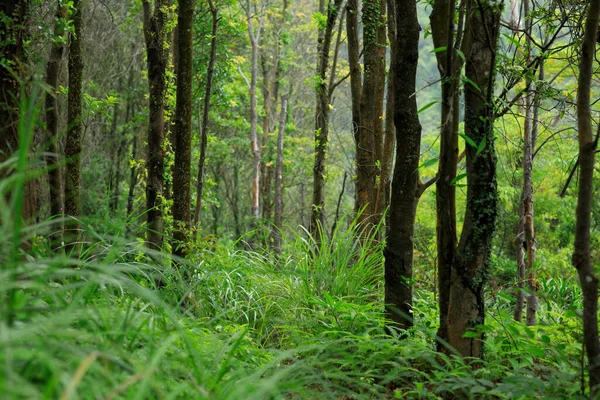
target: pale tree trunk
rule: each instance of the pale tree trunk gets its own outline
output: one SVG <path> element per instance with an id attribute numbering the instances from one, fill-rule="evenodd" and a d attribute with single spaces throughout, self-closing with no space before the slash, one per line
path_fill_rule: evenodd
<path id="1" fill-rule="evenodd" d="M 416 0 L 398 0 L 390 3 L 389 14 L 394 13 L 395 18 L 396 36 L 393 40 L 391 59 L 394 85 L 394 120 L 396 128 L 396 159 L 392 184 L 389 214 L 389 226 L 385 251 L 385 308 L 387 316 L 394 326 L 405 329 L 413 326 L 412 311 L 412 272 L 414 224 L 420 190 L 417 171 L 420 155 L 421 127 L 417 111 L 417 105 L 415 95 L 420 27 L 418 22 Z"/>
<path id="2" fill-rule="evenodd" d="M 364 0 L 362 13 L 363 27 L 364 68 L 362 93 L 359 100 L 360 122 L 357 133 L 356 174 L 356 198 L 355 209 L 357 213 L 363 210 L 357 220 L 366 224 L 362 227 L 365 231 L 378 223 L 382 213 L 381 204 L 377 199 L 378 189 L 378 181 L 380 176 L 383 144 L 383 102 L 385 83 L 385 44 L 387 40 L 385 24 L 385 0 Z"/>
<path id="3" fill-rule="evenodd" d="M 459 72 L 462 66 L 462 59 L 456 55 L 463 45 L 464 10 L 465 6 L 463 1 L 460 9 L 457 30 L 455 36 L 455 0 L 435 0 L 430 18 L 431 22 L 433 43 L 436 48 L 447 46 L 447 51 L 436 53 L 438 69 L 442 78 L 442 106 L 440 136 L 440 152 L 436 188 L 436 242 L 438 258 L 438 280 L 439 296 L 438 301 L 440 312 L 440 327 L 437 334 L 443 341 L 447 340 L 447 324 L 452 268 L 454 262 L 457 243 L 456 216 L 456 188 L 453 183 L 457 173 L 458 150 L 459 102 Z"/>
<path id="4" fill-rule="evenodd" d="M 275 179 L 275 206 L 273 232 L 274 248 L 277 254 L 281 254 L 282 229 L 283 215 L 283 158 L 284 138 L 287 115 L 288 95 L 282 96 L 281 115 L 277 141 L 277 153 Z"/>
<path id="5" fill-rule="evenodd" d="M 260 175 L 261 171 L 260 167 L 261 161 L 261 148 L 258 140 L 257 127 L 257 101 L 256 96 L 258 69 L 258 46 L 263 26 L 266 2 L 258 13 L 258 26 L 256 30 L 254 29 L 252 4 L 249 0 L 244 3 L 240 3 L 245 10 L 251 47 L 251 78 L 249 83 L 250 111 L 250 142 L 253 159 L 252 174 L 251 214 L 253 219 L 252 226 L 254 226 L 260 218 Z"/>
<path id="6" fill-rule="evenodd" d="M 478 147 L 466 145 L 467 187 L 467 204 L 464 222 L 452 269 L 451 287 L 447 320 L 448 344 L 463 356 L 481 357 L 483 348 L 483 334 L 478 331 L 466 338 L 466 333 L 483 324 L 485 319 L 484 292 L 491 248 L 497 213 L 498 201 L 493 123 L 493 91 L 496 47 L 499 33 L 501 8 L 497 4 L 480 0 L 469 0 L 467 8 L 468 23 L 467 30 L 469 45 L 466 50 L 466 77 L 472 82 L 465 84 L 465 133 Z"/>
<path id="7" fill-rule="evenodd" d="M 82 12 L 83 5 L 81 0 L 74 0 L 72 17 L 73 31 L 70 38 L 68 67 L 69 71 L 68 96 L 68 122 L 65 151 L 66 165 L 65 190 L 64 198 L 66 215 L 76 218 L 80 216 L 80 186 L 82 139 L 82 81 L 84 64 L 82 54 Z M 69 225 L 71 230 L 78 230 L 78 224 L 72 221 Z"/>
<path id="8" fill-rule="evenodd" d="M 204 174 L 208 132 L 210 104 L 210 99 L 212 88 L 212 83 L 216 58 L 217 33 L 219 20 L 218 11 L 213 0 L 209 0 L 209 4 L 211 12 L 212 18 L 211 46 L 210 55 L 207 71 L 207 75 L 201 131 L 201 137 L 200 156 L 198 168 L 198 175 L 196 193 L 196 197 L 197 201 L 194 216 L 194 222 L 196 225 L 199 221 L 199 215 L 201 210 L 204 181 Z"/>
<path id="9" fill-rule="evenodd" d="M 600 0 L 591 0 L 587 13 L 579 70 L 577 101 L 578 133 L 579 143 L 579 162 L 580 166 L 578 199 L 577 204 L 574 250 L 572 262 L 578 273 L 582 287 L 583 299 L 583 342 L 587 351 L 590 394 L 590 398 L 596 398 L 600 390 L 600 343 L 598 331 L 598 278 L 594 271 L 594 267 L 591 257 L 590 240 L 592 204 L 593 200 L 593 177 L 595 152 L 597 144 L 592 135 L 591 112 L 590 99 L 596 40 L 600 16 Z"/>
<path id="10" fill-rule="evenodd" d="M 174 236 L 175 244 L 173 254 L 184 258 L 187 254 L 187 243 L 191 219 L 190 215 L 191 207 L 190 201 L 191 183 L 191 152 L 192 118 L 193 35 L 193 27 L 195 8 L 195 0 L 179 0 L 178 7 L 177 52 L 177 78 L 175 124 L 175 159 L 173 181 L 173 204 Z"/>
<path id="11" fill-rule="evenodd" d="M 342 0 L 329 0 L 326 10 L 323 0 L 321 1 L 320 10 L 326 17 L 326 23 L 325 28 L 319 31 L 317 50 L 317 74 L 318 84 L 316 90 L 315 133 L 315 158 L 313 172 L 313 189 L 310 232 L 317 239 L 319 235 L 319 230 L 324 224 L 324 213 L 325 197 L 324 188 L 325 162 L 328 144 L 329 124 L 329 92 L 327 74 L 329 59 L 329 54 L 336 22 Z"/>
<path id="12" fill-rule="evenodd" d="M 163 237 L 162 196 L 163 196 L 164 152 L 163 148 L 164 140 L 164 110 L 165 74 L 167 55 L 164 46 L 164 27 L 166 20 L 165 8 L 166 0 L 154 0 L 154 11 L 149 0 L 143 0 L 144 20 L 144 32 L 146 44 L 149 91 L 149 101 L 148 149 L 146 166 L 148 175 L 146 186 L 147 242 L 149 247 L 159 250 L 162 246 Z"/>

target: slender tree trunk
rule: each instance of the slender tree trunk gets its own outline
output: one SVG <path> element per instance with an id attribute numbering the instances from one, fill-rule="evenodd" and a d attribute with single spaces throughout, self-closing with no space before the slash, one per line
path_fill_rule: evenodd
<path id="1" fill-rule="evenodd" d="M 525 304 L 525 298 L 523 290 L 526 279 L 526 275 L 525 254 L 523 250 L 525 246 L 525 239 L 524 235 L 525 227 L 523 192 L 522 190 L 519 200 L 519 220 L 517 224 L 515 243 L 516 253 L 517 275 L 518 275 L 517 290 L 515 303 L 514 316 L 515 321 L 522 322 L 523 308 Z"/>
<path id="2" fill-rule="evenodd" d="M 283 217 L 283 158 L 284 138 L 287 115 L 288 96 L 284 95 L 282 98 L 281 113 L 280 123 L 278 132 L 277 147 L 276 169 L 275 176 L 275 207 L 273 231 L 274 247 L 277 254 L 281 254 L 282 250 L 281 247 L 281 236 Z"/>
<path id="3" fill-rule="evenodd" d="M 177 53 L 177 79 L 175 124 L 175 164 L 173 180 L 173 202 L 174 238 L 177 243 L 174 247 L 174 254 L 184 258 L 187 254 L 187 244 L 190 221 L 190 183 L 191 161 L 192 111 L 193 39 L 192 34 L 195 9 L 195 0 L 179 0 L 178 8 Z"/>
<path id="4" fill-rule="evenodd" d="M 416 87 L 416 76 L 418 61 L 418 49 L 420 30 L 417 14 L 416 0 L 397 0 L 390 11 L 395 13 L 396 33 L 395 43 L 391 46 L 392 52 L 391 58 L 395 93 L 394 121 L 396 128 L 396 161 L 394 169 L 389 215 L 389 227 L 385 252 L 385 305 L 387 317 L 398 327 L 406 329 L 412 326 L 412 274 L 414 223 L 418 201 L 419 181 L 416 171 L 419 165 L 421 133 L 421 127 L 418 116 L 416 98 L 414 94 Z"/>
<path id="5" fill-rule="evenodd" d="M 385 83 L 385 44 L 387 40 L 385 24 L 385 0 L 364 0 L 362 16 L 363 24 L 364 65 L 363 88 L 360 98 L 360 123 L 357 133 L 358 137 L 356 159 L 356 195 L 357 193 L 355 208 L 357 213 L 363 210 L 357 220 L 366 224 L 363 228 L 367 229 L 371 226 L 376 225 L 381 217 L 382 209 L 374 208 L 384 203 L 377 201 L 378 183 L 380 178 L 383 144 L 383 102 Z"/>
<path id="6" fill-rule="evenodd" d="M 83 5 L 81 0 L 74 0 L 72 17 L 73 29 L 70 40 L 68 70 L 69 68 L 68 113 L 68 124 L 65 149 L 66 165 L 65 198 L 65 214 L 77 218 L 80 214 L 80 186 L 82 139 L 82 81 L 84 64 L 82 54 L 82 12 Z M 77 224 L 70 224 L 73 229 L 77 229 Z"/>
<path id="7" fill-rule="evenodd" d="M 437 334 L 443 341 L 447 340 L 447 323 L 451 281 L 451 272 L 455 257 L 457 242 L 456 219 L 456 190 L 453 182 L 457 175 L 459 110 L 458 73 L 461 67 L 461 60 L 455 57 L 455 52 L 461 47 L 461 33 L 464 18 L 459 19 L 457 33 L 455 38 L 455 0 L 435 0 L 430 18 L 432 30 L 432 36 L 435 48 L 447 47 L 447 51 L 436 53 L 439 71 L 442 78 L 442 105 L 440 137 L 440 151 L 438 171 L 438 178 L 436 184 L 436 242 L 438 258 L 438 281 L 439 295 L 438 300 L 440 312 L 440 327 Z"/>
<path id="8" fill-rule="evenodd" d="M 310 231 L 313 236 L 318 238 L 319 234 L 319 227 L 324 225 L 324 215 L 325 195 L 324 190 L 325 182 L 324 178 L 325 172 L 325 161 L 328 143 L 329 125 L 329 92 L 327 74 L 329 59 L 329 54 L 336 22 L 342 0 L 329 0 L 326 11 L 322 0 L 320 10 L 326 17 L 326 21 L 325 28 L 319 31 L 317 50 L 317 76 L 318 82 L 316 90 L 315 131 L 315 159 L 313 171 L 313 186 L 312 207 Z"/>
<path id="9" fill-rule="evenodd" d="M 116 156 L 112 164 L 115 169 L 114 180 L 111 184 L 110 189 L 110 195 L 109 210 L 111 215 L 114 215 L 118 208 L 120 192 L 119 191 L 121 176 L 121 168 L 120 168 L 124 144 L 123 137 L 117 137 L 117 149 Z M 114 140 L 117 135 L 117 129 L 119 113 L 119 105 L 115 104 L 113 111 L 113 115 L 111 125 L 111 137 Z"/>
<path id="10" fill-rule="evenodd" d="M 46 75 L 45 82 L 53 92 L 47 93 L 45 99 L 48 152 L 46 159 L 48 170 L 48 178 L 50 201 L 50 211 L 52 216 L 59 216 L 64 213 L 63 200 L 62 177 L 62 172 L 60 164 L 60 153 L 58 145 L 58 121 L 59 117 L 58 108 L 58 102 L 56 96 L 60 67 L 64 52 L 65 47 L 61 41 L 55 40 L 52 45 L 49 58 L 46 67 Z M 62 36 L 65 32 L 65 20 L 67 17 L 67 7 L 63 5 L 62 1 L 58 0 L 55 19 L 54 36 Z M 60 240 L 61 233 L 55 237 Z"/>
<path id="11" fill-rule="evenodd" d="M 448 343 L 463 356 L 482 357 L 483 337 L 481 331 L 470 337 L 463 336 L 468 332 L 483 324 L 485 319 L 484 292 L 491 248 L 491 243 L 496 221 L 498 201 L 493 124 L 493 91 L 496 49 L 500 25 L 501 8 L 498 4 L 482 0 L 469 0 L 467 11 L 469 21 L 467 25 L 467 34 L 470 38 L 466 54 L 466 76 L 470 81 L 465 87 L 465 133 L 478 147 L 466 146 L 467 178 L 468 182 L 466 211 L 461 236 L 453 263 L 447 325 Z"/>
<path id="12" fill-rule="evenodd" d="M 153 12 L 149 0 L 143 0 L 144 14 L 144 30 L 147 53 L 147 62 L 149 89 L 149 114 L 147 168 L 146 198 L 147 220 L 147 243 L 149 247 L 160 250 L 162 246 L 163 223 L 162 208 L 164 161 L 164 110 L 165 74 L 167 55 L 164 46 L 164 27 L 166 20 L 165 8 L 166 0 L 155 0 Z"/>
<path id="13" fill-rule="evenodd" d="M 591 0 L 588 10 L 579 68 L 577 103 L 580 171 L 579 178 L 579 188 L 577 205 L 574 250 L 572 262 L 578 273 L 582 287 L 583 299 L 583 342 L 587 351 L 590 394 L 590 398 L 596 398 L 600 390 L 600 343 L 598 331 L 598 278 L 594 271 L 594 266 L 591 258 L 590 239 L 592 205 L 593 197 L 593 182 L 594 162 L 597 140 L 593 139 L 591 120 L 590 100 L 594 58 L 596 47 L 596 39 L 600 16 L 600 0 Z"/>
<path id="14" fill-rule="evenodd" d="M 133 161 L 130 168 L 129 189 L 127 198 L 126 213 L 126 219 L 129 219 L 133 211 L 133 205 L 135 198 L 135 188 L 137 184 L 137 168 L 135 164 L 136 157 L 137 151 L 137 138 L 134 136 L 132 140 L 132 149 L 131 160 Z"/>
<path id="15" fill-rule="evenodd" d="M 350 71 L 350 77 L 352 124 L 352 131 L 355 141 L 355 153 L 358 154 L 359 130 L 361 125 L 360 118 L 360 100 L 362 92 L 362 73 L 360 61 L 360 44 L 358 30 L 358 0 L 348 0 L 346 8 L 347 12 L 346 24 L 348 48 L 348 60 Z"/>
<path id="16" fill-rule="evenodd" d="M 208 64 L 206 86 L 204 102 L 201 136 L 200 157 L 198 168 L 198 175 L 196 192 L 197 201 L 194 216 L 194 223 L 198 224 L 202 203 L 202 198 L 204 182 L 204 166 L 206 157 L 210 104 L 210 99 L 212 88 L 212 83 L 216 58 L 217 34 L 219 20 L 218 11 L 214 4 L 213 0 L 209 0 L 212 17 L 212 31 L 210 56 Z"/>

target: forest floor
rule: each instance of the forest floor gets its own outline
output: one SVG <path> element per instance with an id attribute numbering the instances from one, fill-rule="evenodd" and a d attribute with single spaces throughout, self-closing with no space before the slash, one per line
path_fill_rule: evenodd
<path id="1" fill-rule="evenodd" d="M 165 254 L 148 254 L 141 241 L 133 242 L 87 228 L 86 241 L 62 255 L 49 249 L 46 238 L 35 234 L 40 227 L 24 228 L 19 236 L 6 224 L 1 229 L 7 244 L 0 252 L 4 267 L 0 273 L 0 292 L 6 300 L 0 331 L 0 392 L 5 399 L 59 398 L 64 399 L 272 399 L 374 399 L 378 398 L 451 399 L 552 399 L 577 398 L 581 393 L 582 360 L 580 316 L 581 300 L 577 283 L 556 279 L 543 282 L 536 328 L 512 321 L 513 293 L 488 290 L 485 332 L 485 360 L 474 362 L 436 352 L 437 307 L 433 292 L 424 284 L 415 284 L 414 313 L 415 327 L 401 336 L 390 336 L 384 329 L 381 249 L 376 244 L 364 251 L 355 241 L 352 230 L 340 230 L 318 250 L 314 243 L 298 235 L 294 242 L 287 242 L 282 257 L 241 250 L 235 246 L 204 242 L 186 262 L 173 263 Z M 12 245 L 25 239 L 32 244 L 25 254 Z"/>

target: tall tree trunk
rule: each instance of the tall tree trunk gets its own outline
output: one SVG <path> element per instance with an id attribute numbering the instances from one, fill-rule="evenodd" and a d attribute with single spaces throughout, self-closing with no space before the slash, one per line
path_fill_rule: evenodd
<path id="1" fill-rule="evenodd" d="M 324 225 L 324 214 L 325 196 L 324 189 L 325 161 L 328 143 L 329 125 L 329 92 L 327 74 L 329 59 L 329 54 L 335 26 L 342 0 L 329 0 L 325 10 L 324 1 L 321 1 L 320 8 L 320 12 L 326 15 L 326 23 L 324 29 L 319 30 L 317 49 L 317 76 L 316 99 L 315 122 L 315 158 L 313 172 L 313 186 L 312 207 L 310 231 L 313 236 L 318 238 L 319 234 L 319 227 Z"/>
<path id="2" fill-rule="evenodd" d="M 477 148 L 467 145 L 466 152 L 467 177 L 468 183 L 466 212 L 460 239 L 452 269 L 451 287 L 447 325 L 448 343 L 463 356 L 481 357 L 483 346 L 483 334 L 477 331 L 474 337 L 465 337 L 464 334 L 485 322 L 484 291 L 491 249 L 491 243 L 496 221 L 498 201 L 493 124 L 493 91 L 496 47 L 499 33 L 501 6 L 486 0 L 469 0 L 467 11 L 468 18 L 467 31 L 469 38 L 469 46 L 466 53 L 466 76 L 470 81 L 465 87 L 465 133 L 476 144 Z"/>
<path id="3" fill-rule="evenodd" d="M 385 53 L 386 49 L 385 0 L 364 0 L 362 13 L 363 27 L 364 66 L 363 89 L 360 98 L 360 123 L 357 134 L 358 135 L 356 159 L 356 196 L 355 212 L 363 210 L 357 220 L 367 224 L 362 227 L 365 229 L 378 223 L 383 209 L 374 208 L 383 204 L 377 200 L 377 189 L 380 176 L 383 144 L 383 102 L 385 83 Z"/>
<path id="4" fill-rule="evenodd" d="M 536 314 L 538 306 L 537 286 L 534 267 L 535 262 L 536 244 L 534 226 L 533 179 L 533 155 L 537 132 L 537 111 L 533 108 L 537 108 L 534 103 L 539 104 L 531 92 L 532 86 L 532 79 L 528 77 L 526 81 L 526 86 L 528 89 L 525 100 L 526 112 L 526 117 L 524 135 L 523 172 L 523 209 L 524 231 L 524 246 L 527 256 L 527 260 L 525 268 L 527 273 L 527 282 L 529 294 L 527 301 L 526 325 L 531 326 L 536 325 Z M 532 15 L 530 15 L 530 4 L 529 0 L 524 0 L 525 29 L 528 33 L 526 38 L 527 64 L 529 64 L 531 59 L 532 43 Z"/>
<path id="5" fill-rule="evenodd" d="M 350 71 L 351 104 L 352 120 L 352 125 L 351 127 L 354 138 L 355 146 L 355 154 L 359 153 L 358 145 L 359 141 L 359 132 L 361 124 L 360 115 L 360 100 L 362 92 L 362 73 L 360 61 L 360 45 L 358 29 L 358 0 L 348 0 L 346 5 L 347 15 L 346 25 L 348 48 L 348 60 Z"/>
<path id="6" fill-rule="evenodd" d="M 111 138 L 116 139 L 117 143 L 117 147 L 116 156 L 112 163 L 115 170 L 113 183 L 111 181 L 109 208 L 110 213 L 113 217 L 118 208 L 119 203 L 120 191 L 121 169 L 122 154 L 124 150 L 124 140 L 121 136 L 117 137 L 117 129 L 119 113 L 119 104 L 114 104 L 113 115 L 111 123 Z M 126 109 L 126 114 L 129 112 Z"/>
<path id="7" fill-rule="evenodd" d="M 72 17 L 73 29 L 70 40 L 68 70 L 69 68 L 68 113 L 68 124 L 65 149 L 66 165 L 65 198 L 65 215 L 77 218 L 80 214 L 80 186 L 82 139 L 82 81 L 84 64 L 82 54 L 82 12 L 83 5 L 81 0 L 74 0 Z M 77 224 L 70 223 L 72 229 L 77 229 Z"/>
<path id="8" fill-rule="evenodd" d="M 210 99 L 212 88 L 212 83 L 216 58 L 217 34 L 219 18 L 218 14 L 218 10 L 214 4 L 213 0 L 209 0 L 212 18 L 211 46 L 209 62 L 208 63 L 203 113 L 201 133 L 200 159 L 199 160 L 197 185 L 196 192 L 197 201 L 194 216 L 194 223 L 198 224 L 202 203 L 202 198 L 204 182 L 204 168 L 206 156 L 210 105 Z"/>
<path id="9" fill-rule="evenodd" d="M 282 98 L 281 113 L 280 123 L 278 132 L 277 147 L 276 169 L 275 176 L 275 207 L 273 231 L 274 247 L 277 254 L 281 254 L 281 234 L 283 218 L 283 152 L 285 128 L 287 116 L 288 95 L 284 95 Z"/>
<path id="10" fill-rule="evenodd" d="M 418 116 L 416 98 L 414 94 L 416 87 L 416 76 L 418 61 L 418 50 L 420 26 L 418 22 L 416 0 L 396 0 L 389 12 L 395 14 L 396 32 L 395 44 L 391 45 L 392 53 L 391 57 L 395 95 L 394 120 L 396 128 L 396 160 L 393 177 L 389 216 L 389 227 L 385 252 L 385 295 L 386 313 L 389 319 L 398 327 L 406 329 L 412 326 L 412 271 L 414 224 L 419 191 L 417 170 L 420 156 L 421 127 Z"/>
<path id="11" fill-rule="evenodd" d="M 18 74 L 22 68 L 22 61 L 24 56 L 23 39 L 23 27 L 29 2 L 28 0 L 5 1 L 0 3 L 0 14 L 7 17 L 0 20 L 0 53 L 3 59 L 0 67 L 0 162 L 4 162 L 9 159 L 18 148 L 18 112 L 20 93 L 20 82 L 12 73 Z M 8 171 L 4 170 L 0 172 L 0 178 L 5 177 Z"/>
<path id="12" fill-rule="evenodd" d="M 595 273 L 590 251 L 591 212 L 592 212 L 594 159 L 597 141 L 593 139 L 591 120 L 590 100 L 594 58 L 600 15 L 600 0 L 591 0 L 587 15 L 579 68 L 577 105 L 580 172 L 579 179 L 579 188 L 577 205 L 574 250 L 572 262 L 578 273 L 582 287 L 583 299 L 583 342 L 587 351 L 590 394 L 590 398 L 596 398 L 600 390 L 600 343 L 598 331 L 598 278 Z"/>
<path id="13" fill-rule="evenodd" d="M 175 161 L 173 181 L 173 202 L 174 238 L 177 243 L 174 247 L 174 254 L 181 257 L 185 257 L 187 253 L 187 244 L 190 221 L 190 183 L 191 161 L 192 110 L 193 40 L 192 36 L 195 8 L 195 0 L 180 0 L 178 5 L 177 54 L 177 79 L 175 125 Z"/>
<path id="14" fill-rule="evenodd" d="M 146 44 L 149 91 L 149 117 L 148 136 L 147 171 L 148 175 L 146 184 L 147 234 L 147 245 L 159 251 L 162 247 L 163 233 L 162 198 L 163 194 L 164 154 L 163 148 L 164 140 L 164 110 L 165 74 L 167 55 L 164 46 L 164 27 L 166 20 L 165 8 L 166 0 L 155 0 L 153 12 L 150 0 L 143 0 L 144 18 L 144 32 Z"/>
<path id="15" fill-rule="evenodd" d="M 59 216 L 64 214 L 62 180 L 62 172 L 60 164 L 60 151 L 58 145 L 58 121 L 59 117 L 56 93 L 61 64 L 65 47 L 62 41 L 56 39 L 52 45 L 48 61 L 46 67 L 46 73 L 45 82 L 53 93 L 47 93 L 45 99 L 48 152 L 46 159 L 48 170 L 48 178 L 50 201 L 50 211 L 52 216 Z M 61 0 L 58 0 L 55 19 L 54 36 L 56 37 L 61 36 L 65 33 L 67 13 L 67 8 Z M 60 233 L 55 239 L 60 239 Z"/>
<path id="16" fill-rule="evenodd" d="M 135 162 L 130 162 L 131 168 L 130 166 L 129 189 L 127 198 L 126 209 L 126 220 L 130 220 L 129 219 L 133 211 L 133 205 L 135 198 L 135 188 L 137 184 L 137 168 L 135 163 L 137 151 L 137 137 L 134 136 L 132 139 L 132 149 L 131 160 Z"/>
<path id="17" fill-rule="evenodd" d="M 451 276 L 452 266 L 454 262 L 457 243 L 456 218 L 456 191 L 453 183 L 457 173 L 458 146 L 459 106 L 458 76 L 461 66 L 461 60 L 455 57 L 455 52 L 460 49 L 463 18 L 458 20 L 458 31 L 455 39 L 455 0 L 435 0 L 430 18 L 432 30 L 432 36 L 435 48 L 447 47 L 446 52 L 436 52 L 438 67 L 442 80 L 442 106 L 440 136 L 440 151 L 438 171 L 438 178 L 436 184 L 436 242 L 438 258 L 438 280 L 439 296 L 438 301 L 440 312 L 440 327 L 437 334 L 443 341 L 447 341 L 447 319 L 450 296 Z"/>

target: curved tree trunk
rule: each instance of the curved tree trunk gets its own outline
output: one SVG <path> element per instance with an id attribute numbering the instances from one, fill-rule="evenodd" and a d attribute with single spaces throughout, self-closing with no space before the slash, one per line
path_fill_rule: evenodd
<path id="1" fill-rule="evenodd" d="M 319 31 L 317 51 L 317 76 L 318 82 L 316 90 L 315 131 L 315 158 L 313 172 L 313 190 L 310 231 L 316 239 L 319 235 L 319 227 L 324 225 L 324 212 L 325 196 L 324 189 L 325 161 L 328 143 L 329 123 L 329 95 L 327 73 L 329 61 L 329 54 L 333 36 L 333 32 L 341 4 L 343 0 L 329 0 L 326 11 L 324 5 L 320 11 L 327 16 L 325 28 Z"/>
<path id="2" fill-rule="evenodd" d="M 592 76 L 597 34 L 600 16 L 600 0 L 591 0 L 587 15 L 579 69 L 577 104 L 580 172 L 579 179 L 579 189 L 576 213 L 576 221 L 573 263 L 578 272 L 583 294 L 583 342 L 587 351 L 590 394 L 590 398 L 596 398 L 600 390 L 600 344 L 598 330 L 598 278 L 595 273 L 590 251 L 591 216 L 593 196 L 593 177 L 595 152 L 597 144 L 592 133 L 590 102 Z"/>

